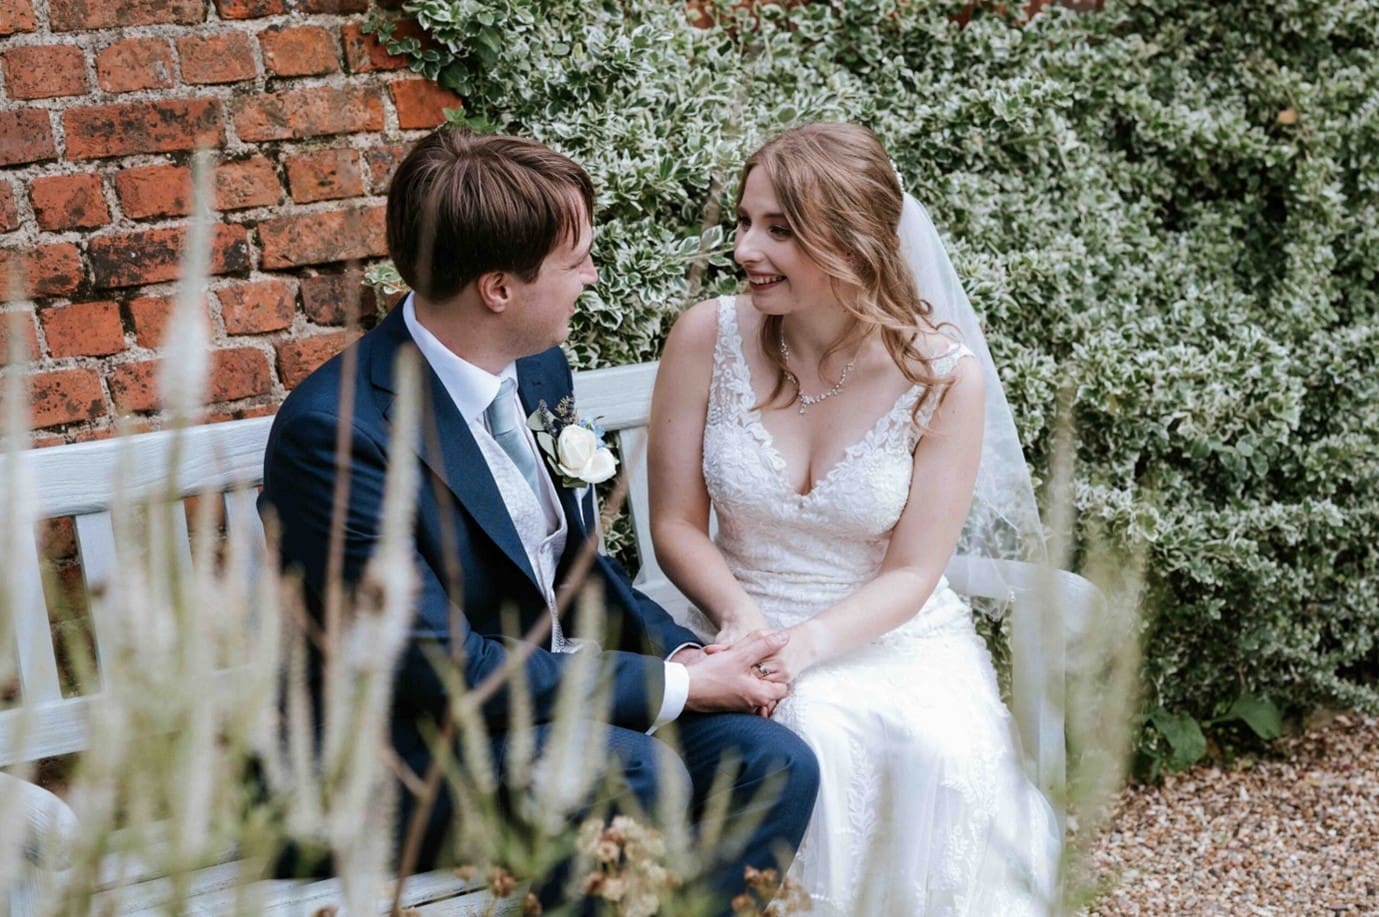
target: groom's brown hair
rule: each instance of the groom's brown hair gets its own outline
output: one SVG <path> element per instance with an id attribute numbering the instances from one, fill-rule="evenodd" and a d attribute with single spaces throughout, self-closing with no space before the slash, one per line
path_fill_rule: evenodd
<path id="1" fill-rule="evenodd" d="M 563 240 L 577 238 L 584 222 L 592 217 L 594 196 L 593 183 L 584 169 L 567 157 L 531 139 L 501 135 L 482 135 L 461 127 L 443 126 L 417 143 L 397 169 L 390 187 L 387 206 L 387 241 L 390 254 L 403 280 L 421 296 L 433 302 L 448 300 L 481 274 L 506 270 L 529 282 L 535 278 L 543 261 Z"/>

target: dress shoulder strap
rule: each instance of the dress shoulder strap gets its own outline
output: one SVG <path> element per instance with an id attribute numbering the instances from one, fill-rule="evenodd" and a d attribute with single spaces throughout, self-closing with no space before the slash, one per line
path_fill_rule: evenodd
<path id="1" fill-rule="evenodd" d="M 955 369 L 958 362 L 965 357 L 975 358 L 975 354 L 964 343 L 954 342 L 952 347 L 941 355 L 933 359 L 931 368 L 937 375 L 944 376 L 950 375 Z"/>
<path id="2" fill-rule="evenodd" d="M 912 452 L 923 437 L 939 406 L 938 400 L 928 399 L 921 405 L 917 415 L 912 415 L 915 400 L 922 399 L 928 391 L 923 385 L 916 385 L 912 391 L 913 397 L 906 406 L 906 424 L 907 448 Z M 957 368 L 958 361 L 968 356 L 976 360 L 976 355 L 964 342 L 954 341 L 953 346 L 929 361 L 929 368 L 937 376 L 950 376 Z"/>
<path id="3" fill-rule="evenodd" d="M 725 339 L 734 340 L 738 339 L 736 308 L 736 297 L 730 294 L 718 296 L 717 305 L 718 331 L 717 340 L 720 346 L 725 343 Z"/>
<path id="4" fill-rule="evenodd" d="M 725 295 L 718 298 L 717 323 L 711 393 L 711 405 L 722 407 L 732 404 L 743 404 L 750 406 L 754 400 L 745 360 L 737 318 L 736 296 Z"/>

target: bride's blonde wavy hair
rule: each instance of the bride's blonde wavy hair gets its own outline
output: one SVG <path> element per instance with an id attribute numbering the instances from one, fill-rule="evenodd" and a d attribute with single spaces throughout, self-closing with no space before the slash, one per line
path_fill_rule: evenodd
<path id="1" fill-rule="evenodd" d="M 870 130 L 855 124 L 815 122 L 788 129 L 765 143 L 744 162 L 735 201 L 739 205 L 750 172 L 760 169 L 769 182 L 800 249 L 830 278 L 832 292 L 855 322 L 826 349 L 823 359 L 877 333 L 898 369 L 911 384 L 925 386 L 925 396 L 916 402 L 915 416 L 952 381 L 932 372 L 931 359 L 916 346 L 922 332 L 936 331 L 930 304 L 919 295 L 912 272 L 901 253 L 897 232 L 903 210 L 903 195 L 896 172 L 882 144 Z M 782 316 L 767 315 L 761 325 L 760 344 L 763 353 L 777 371 L 774 388 L 763 404 L 773 404 L 785 393 L 792 376 L 780 351 Z M 793 404 L 799 397 L 798 387 L 786 405 Z"/>

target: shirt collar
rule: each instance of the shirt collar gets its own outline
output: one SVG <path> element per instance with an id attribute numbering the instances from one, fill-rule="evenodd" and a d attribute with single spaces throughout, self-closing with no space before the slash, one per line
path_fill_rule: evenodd
<path id="1" fill-rule="evenodd" d="M 416 316 L 412 295 L 408 294 L 402 306 L 402 314 L 405 325 L 423 357 L 440 379 L 447 392 L 467 423 L 472 424 L 481 417 L 498 393 L 502 380 L 511 379 L 516 386 L 518 380 L 515 361 L 495 375 L 457 356 L 419 322 Z"/>

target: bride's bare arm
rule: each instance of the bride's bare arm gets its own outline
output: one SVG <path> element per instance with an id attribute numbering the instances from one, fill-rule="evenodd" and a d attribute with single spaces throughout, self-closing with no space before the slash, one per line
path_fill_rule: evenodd
<path id="1" fill-rule="evenodd" d="M 980 458 L 984 421 L 984 383 L 977 361 L 963 358 L 955 367 L 955 378 L 916 448 L 908 501 L 892 533 L 890 543 L 878 575 L 860 589 L 791 629 L 792 639 L 775 660 L 766 661 L 778 674 L 772 678 L 791 679 L 812 665 L 857 648 L 913 618 L 930 596 L 950 559 L 968 513 Z"/>
<path id="2" fill-rule="evenodd" d="M 709 535 L 710 502 L 702 472 L 703 442 L 717 328 L 717 302 L 709 299 L 694 306 L 680 316 L 667 339 L 657 375 L 649 425 L 648 465 L 652 532 L 657 561 L 675 585 L 720 628 L 720 636 L 732 640 L 765 626 L 760 610 L 736 581 Z"/>

